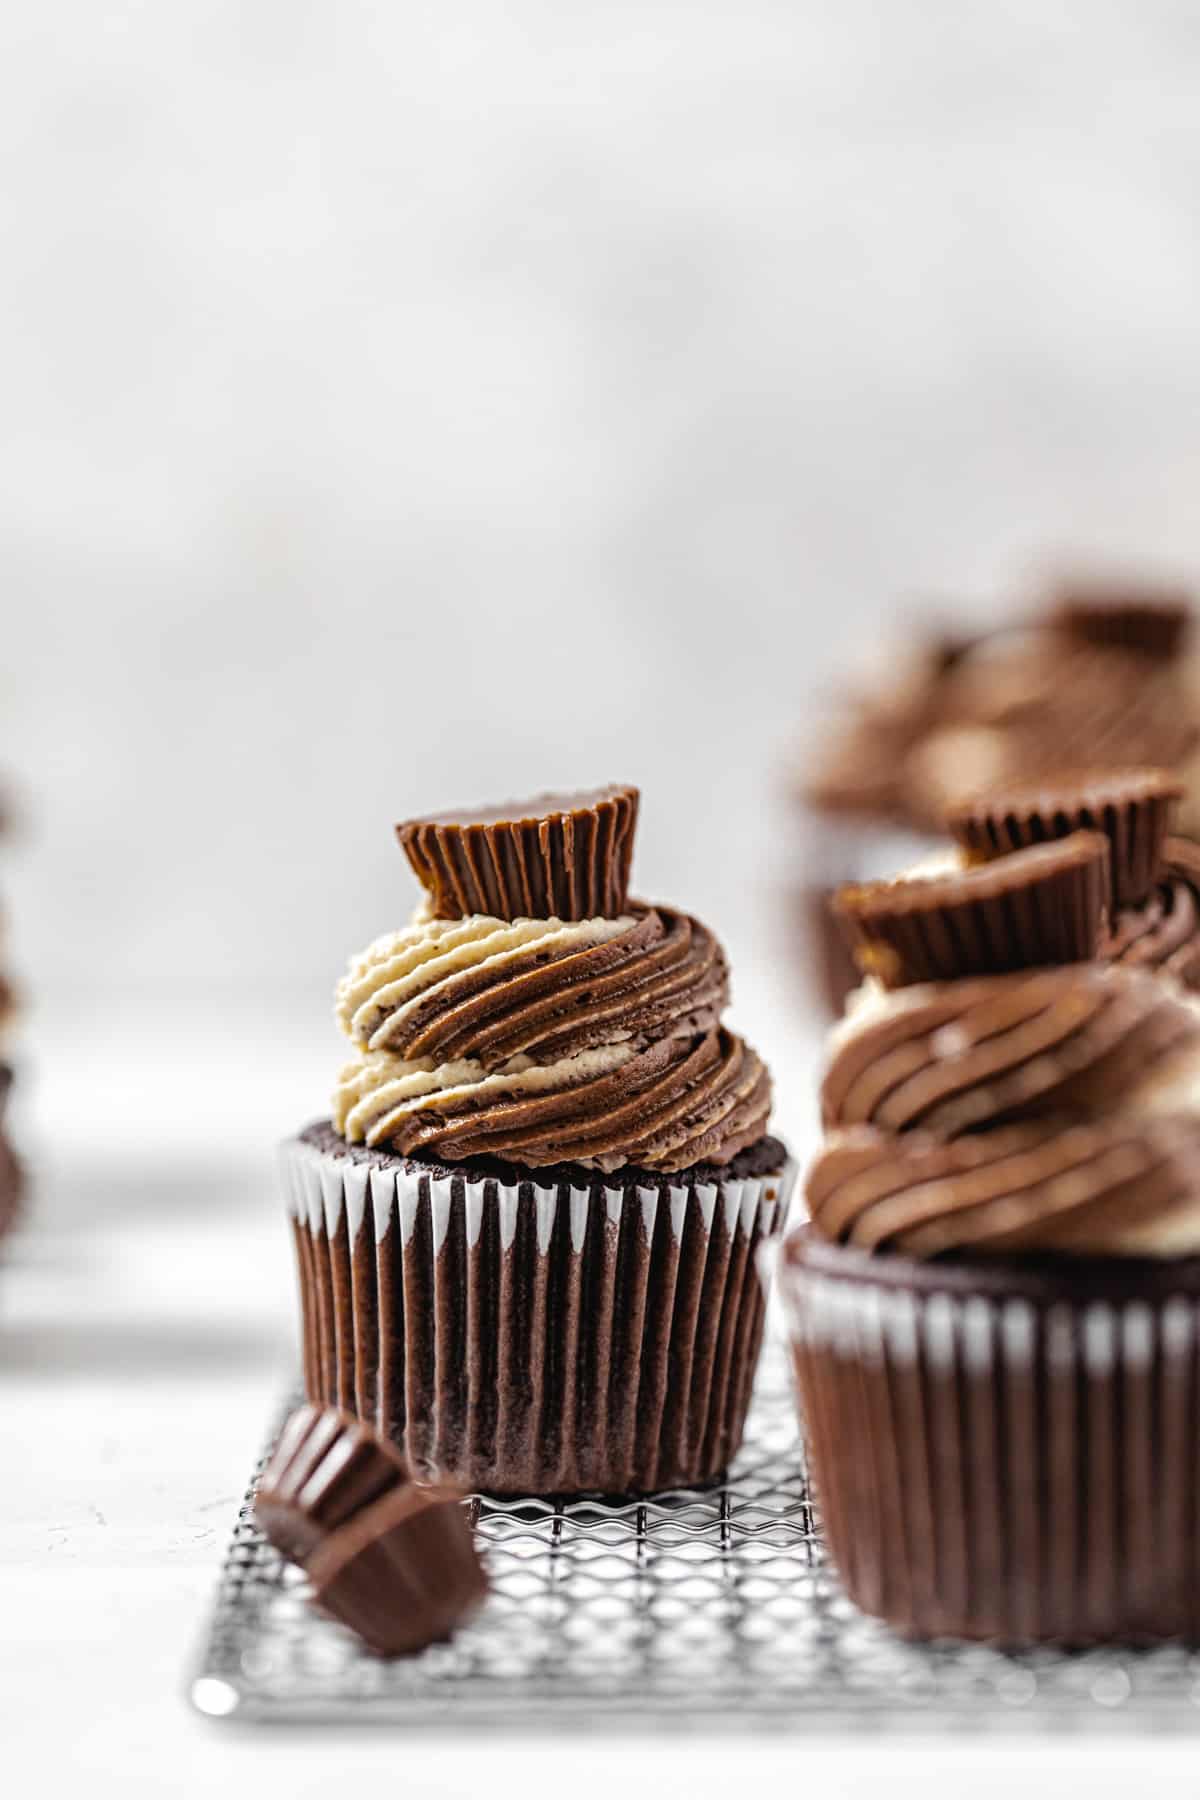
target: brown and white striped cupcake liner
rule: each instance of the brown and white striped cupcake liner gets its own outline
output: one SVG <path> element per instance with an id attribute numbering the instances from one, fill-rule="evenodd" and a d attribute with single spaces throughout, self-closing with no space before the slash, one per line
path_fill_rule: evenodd
<path id="1" fill-rule="evenodd" d="M 1200 1259 L 1168 1264 L 942 1265 L 871 1255 L 818 1240 L 808 1228 L 792 1235 L 780 1264 L 803 1417 L 827 1541 L 851 1599 L 908 1635 L 1068 1644 L 1200 1637 Z"/>
<path id="2" fill-rule="evenodd" d="M 300 1139 L 283 1146 L 283 1170 L 300 1276 L 305 1391 L 312 1403 L 337 1406 L 374 1426 L 401 1451 L 415 1478 L 499 1493 L 650 1493 L 702 1484 L 719 1477 L 740 1444 L 762 1337 L 765 1298 L 755 1265 L 759 1246 L 782 1232 L 795 1171 L 790 1161 L 771 1174 L 686 1184 L 667 1176 L 624 1187 L 598 1174 L 585 1185 L 473 1178 L 468 1172 L 429 1172 L 399 1157 L 360 1159 Z"/>

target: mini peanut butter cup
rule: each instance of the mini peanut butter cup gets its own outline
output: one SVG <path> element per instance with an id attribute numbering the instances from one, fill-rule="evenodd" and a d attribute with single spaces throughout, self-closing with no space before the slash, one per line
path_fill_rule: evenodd
<path id="1" fill-rule="evenodd" d="M 1056 596 L 1049 615 L 1050 624 L 1077 642 L 1134 652 L 1168 661 L 1181 651 L 1188 635 L 1193 611 L 1188 593 L 1175 589 L 1134 588 L 1100 584 L 1063 586 Z"/>
<path id="2" fill-rule="evenodd" d="M 475 1549 L 461 1494 L 455 1489 L 407 1486 L 388 1493 L 325 1540 L 306 1564 L 316 1604 L 356 1633 L 374 1652 L 386 1656 L 406 1655 L 446 1639 L 475 1612 L 485 1599 L 489 1584 Z"/>
<path id="3" fill-rule="evenodd" d="M 1108 840 L 1100 832 L 1080 831 L 1058 842 L 1032 846 L 995 862 L 932 876 L 845 886 L 836 893 L 832 906 L 861 972 L 892 988 L 918 983 L 1088 960 L 1093 957 L 1105 922 L 1110 885 Z"/>
<path id="4" fill-rule="evenodd" d="M 398 824 L 397 837 L 430 900 L 434 918 L 455 918 L 481 914 L 508 920 L 519 918 L 558 918 L 566 921 L 619 916 L 625 911 L 639 799 L 638 788 L 622 784 L 574 794 L 551 794 L 502 806 L 433 814 Z"/>
<path id="5" fill-rule="evenodd" d="M 305 1405 L 289 1416 L 259 1482 L 255 1504 L 256 1519 L 266 1538 L 290 1560 L 303 1564 L 330 1532 L 336 1530 L 385 1493 L 403 1485 L 408 1478 L 405 1465 L 389 1446 L 352 1416 L 337 1409 Z"/>
<path id="6" fill-rule="evenodd" d="M 1184 792 L 1179 780 L 1159 769 L 1127 769 L 1104 773 L 1066 773 L 1035 783 L 992 788 L 950 812 L 947 821 L 950 831 L 974 860 L 989 861 L 1035 844 L 1061 839 L 1082 830 L 1102 832 L 1110 841 L 1113 906 L 1138 906 L 1150 895 L 1161 875 L 1164 845 L 1172 805 Z"/>
<path id="7" fill-rule="evenodd" d="M 411 1483 L 401 1457 L 374 1432 L 338 1408 L 305 1405 L 289 1416 L 259 1483 L 254 1512 L 261 1531 L 284 1556 L 306 1569 L 317 1603 L 382 1655 L 406 1654 L 443 1639 L 481 1603 L 488 1584 L 475 1549 L 461 1490 L 448 1484 L 422 1488 Z"/>

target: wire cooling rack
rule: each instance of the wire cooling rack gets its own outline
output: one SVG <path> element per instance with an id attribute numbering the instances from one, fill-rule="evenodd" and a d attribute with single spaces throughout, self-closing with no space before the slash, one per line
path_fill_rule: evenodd
<path id="1" fill-rule="evenodd" d="M 597 1724 L 820 1729 L 859 1721 L 874 1727 L 1102 1725 L 1200 1727 L 1200 1654 L 1186 1650 L 1003 1653 L 987 1647 L 907 1644 L 849 1605 L 827 1561 L 803 1463 L 783 1349 L 767 1345 L 743 1448 L 723 1485 L 634 1503 L 471 1500 L 493 1589 L 484 1610 L 452 1642 L 399 1661 L 378 1660 L 309 1606 L 304 1578 L 273 1551 L 252 1523 L 253 1482 L 238 1518 L 189 1697 L 208 1716 L 259 1720 L 536 1729 Z"/>

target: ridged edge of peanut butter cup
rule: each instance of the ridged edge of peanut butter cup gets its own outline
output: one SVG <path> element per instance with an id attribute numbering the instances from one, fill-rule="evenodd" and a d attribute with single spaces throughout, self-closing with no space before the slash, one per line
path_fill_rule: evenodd
<path id="1" fill-rule="evenodd" d="M 507 920 L 519 918 L 558 918 L 565 921 L 620 916 L 625 912 L 640 794 L 634 785 L 613 785 L 579 793 L 546 795 L 498 806 L 431 814 L 398 824 L 395 832 L 416 875 L 429 896 L 434 917 L 446 919 L 482 914 Z"/>
<path id="2" fill-rule="evenodd" d="M 385 1494 L 324 1542 L 307 1563 L 315 1603 L 324 1611 L 355 1632 L 377 1655 L 408 1655 L 447 1638 L 477 1610 L 487 1596 L 489 1583 L 476 1549 L 461 1493 L 455 1488 L 407 1486 Z"/>
<path id="3" fill-rule="evenodd" d="M 404 1464 L 391 1448 L 354 1417 L 338 1409 L 304 1405 L 289 1415 L 260 1479 L 255 1500 L 255 1517 L 264 1535 L 287 1559 L 303 1564 L 328 1536 L 386 1493 L 405 1484 L 409 1477 Z"/>
<path id="4" fill-rule="evenodd" d="M 1111 881 L 1109 840 L 1100 832 L 1082 831 L 1056 842 L 1032 846 L 994 862 L 932 876 L 844 886 L 834 896 L 832 907 L 862 974 L 875 976 L 887 988 L 1092 959 L 1104 928 Z"/>
<path id="5" fill-rule="evenodd" d="M 1184 589 L 1124 587 L 1116 584 L 1064 584 L 1054 596 L 1047 616 L 1050 625 L 1081 644 L 1133 652 L 1166 661 L 1180 654 L 1189 634 L 1193 611 L 1191 597 Z"/>
<path id="6" fill-rule="evenodd" d="M 992 788 L 949 812 L 946 825 L 970 857 L 988 862 L 1034 845 L 1056 841 L 1081 831 L 1102 832 L 1110 841 L 1113 906 L 1139 905 L 1150 895 L 1160 878 L 1172 805 L 1183 795 L 1183 784 L 1165 770 L 1148 768 L 1062 774 L 1037 782 Z"/>

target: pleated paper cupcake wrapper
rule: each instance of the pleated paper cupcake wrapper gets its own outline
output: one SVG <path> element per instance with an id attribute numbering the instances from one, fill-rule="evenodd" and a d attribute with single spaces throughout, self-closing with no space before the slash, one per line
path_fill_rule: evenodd
<path id="1" fill-rule="evenodd" d="M 606 1186 L 602 1175 L 585 1187 L 422 1174 L 403 1162 L 370 1167 L 297 1140 L 283 1147 L 283 1165 L 300 1273 L 305 1389 L 310 1400 L 341 1407 L 373 1425 L 401 1450 L 416 1478 L 500 1493 L 648 1493 L 703 1484 L 718 1477 L 740 1445 L 763 1329 L 764 1293 L 755 1268 L 757 1248 L 782 1230 L 795 1173 L 790 1163 L 775 1175 L 691 1185 Z"/>
<path id="2" fill-rule="evenodd" d="M 1054 1299 L 912 1290 L 862 1275 L 828 1274 L 831 1246 L 820 1252 L 821 1270 L 805 1267 L 802 1239 L 796 1239 L 781 1267 L 810 1462 L 827 1541 L 850 1598 L 908 1635 L 1072 1644 L 1200 1638 L 1200 1276 L 1191 1264 L 1193 1291 L 1109 1301 L 1068 1297 Z"/>

